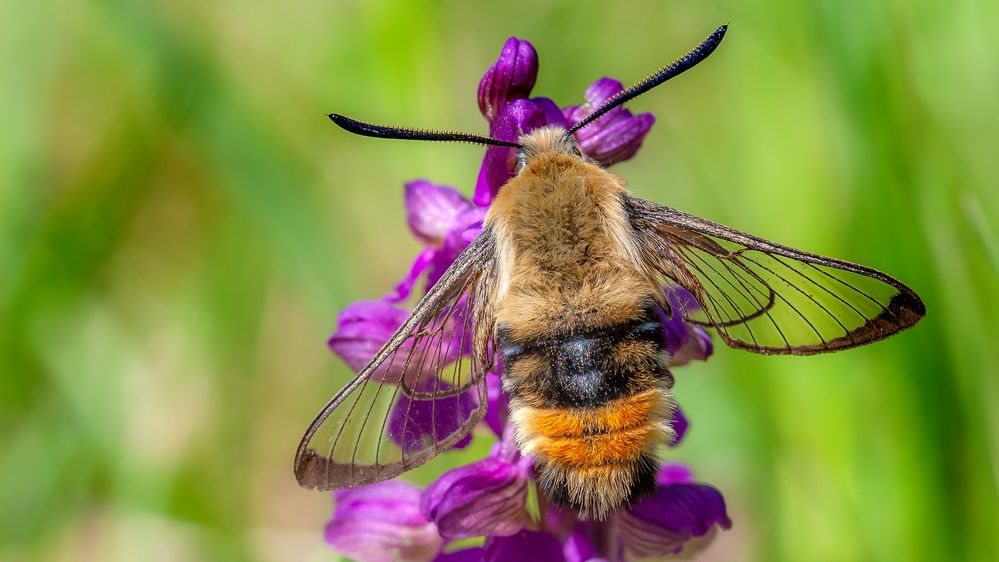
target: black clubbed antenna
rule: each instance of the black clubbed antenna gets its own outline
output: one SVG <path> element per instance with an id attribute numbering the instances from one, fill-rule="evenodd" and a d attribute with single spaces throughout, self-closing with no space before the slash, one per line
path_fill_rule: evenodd
<path id="1" fill-rule="evenodd" d="M 352 119 L 338 114 L 328 114 L 329 118 L 340 127 L 352 133 L 364 136 L 394 139 L 436 141 L 453 141 L 516 148 L 522 148 L 521 144 L 467 133 L 448 131 L 435 131 L 383 126 Z"/>
<path id="2" fill-rule="evenodd" d="M 667 66 L 654 73 L 630 88 L 619 93 L 606 101 L 565 133 L 566 138 L 570 137 L 573 133 L 589 124 L 612 109 L 642 94 L 693 67 L 706 58 L 715 50 L 722 40 L 727 30 L 727 25 L 722 25 L 688 53 Z"/>

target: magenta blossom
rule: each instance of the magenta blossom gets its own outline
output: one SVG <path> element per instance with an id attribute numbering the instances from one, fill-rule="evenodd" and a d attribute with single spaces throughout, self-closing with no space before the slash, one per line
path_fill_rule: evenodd
<path id="1" fill-rule="evenodd" d="M 513 427 L 508 419 L 508 395 L 502 390 L 500 363 L 486 377 L 488 410 L 475 440 L 494 434 L 498 439 L 487 457 L 443 473 L 424 490 L 395 480 L 335 493 L 336 507 L 325 534 L 330 546 L 359 561 L 441 562 L 502 561 L 618 562 L 686 557 L 705 547 L 719 530 L 731 526 L 721 492 L 709 485 L 695 482 L 686 466 L 668 463 L 661 468 L 654 493 L 612 513 L 605 521 L 583 521 L 572 511 L 552 507 L 539 495 L 534 509 L 529 502 L 534 477 L 529 456 L 522 456 L 513 443 Z M 423 245 L 403 280 L 383 300 L 355 302 L 341 313 L 337 330 L 328 343 L 355 371 L 363 367 L 409 315 L 399 304 L 409 299 L 422 279 L 426 292 L 479 233 L 488 207 L 499 190 L 515 173 L 515 157 L 510 147 L 487 147 L 471 201 L 456 189 L 420 179 L 405 185 L 406 220 L 414 237 Z M 545 97 L 530 97 L 537 78 L 538 57 L 531 43 L 511 37 L 479 83 L 478 102 L 492 137 L 512 141 L 535 128 L 552 125 L 568 127 L 586 117 L 594 108 L 623 90 L 620 82 L 602 77 L 586 91 L 584 104 L 564 107 Z M 430 402 L 397 394 L 386 422 L 386 434 L 401 450 L 413 451 L 428 439 L 453 433 L 478 403 L 472 392 Z M 620 106 L 575 133 L 578 146 L 589 157 L 607 167 L 633 157 L 655 120 L 651 114 L 635 115 Z M 684 321 L 684 312 L 695 311 L 696 299 L 681 287 L 664 287 L 670 311 L 660 311 L 670 369 L 711 356 L 712 344 L 707 332 Z M 468 306 L 461 302 L 445 329 L 452 344 L 438 361 L 449 364 L 469 357 L 471 334 L 462 331 Z M 407 375 L 407 384 L 423 388 L 441 383 L 428 368 Z M 687 417 L 677 408 L 672 423 L 677 447 L 688 428 Z M 399 384 L 403 365 L 380 370 L 379 382 Z M 464 549 L 451 541 L 483 537 L 482 545 Z M 455 446 L 464 447 L 473 437 L 469 435 Z"/>

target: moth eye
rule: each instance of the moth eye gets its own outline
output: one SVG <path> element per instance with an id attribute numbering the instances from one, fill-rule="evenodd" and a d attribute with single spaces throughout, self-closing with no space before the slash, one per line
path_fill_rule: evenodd
<path id="1" fill-rule="evenodd" d="M 518 175 L 523 169 L 526 165 L 527 158 L 523 151 L 518 151 L 516 154 L 516 161 L 515 170 Z"/>
<path id="2" fill-rule="evenodd" d="M 582 157 L 582 154 L 578 146 L 574 145 L 572 147 L 572 152 L 577 156 Z"/>

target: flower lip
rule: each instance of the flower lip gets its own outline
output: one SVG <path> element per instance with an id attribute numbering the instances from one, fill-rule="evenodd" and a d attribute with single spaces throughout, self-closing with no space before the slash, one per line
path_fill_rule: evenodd
<path id="1" fill-rule="evenodd" d="M 531 457 L 520 457 L 513 442 L 513 431 L 508 431 L 489 456 L 477 462 L 448 471 L 428 487 L 421 497 L 421 511 L 426 518 L 436 524 L 441 535 L 447 539 L 476 537 L 481 535 L 508 536 L 521 531 L 530 523 L 531 517 L 526 508 L 527 493 L 531 469 Z"/>
<path id="2" fill-rule="evenodd" d="M 712 486 L 693 482 L 690 472 L 686 467 L 668 465 L 659 473 L 657 489 L 653 495 L 633 505 L 630 509 L 620 512 L 616 516 L 623 546 L 637 558 L 661 557 L 680 554 L 687 556 L 707 545 L 717 528 L 728 529 L 731 525 L 722 494 Z"/>
<path id="3" fill-rule="evenodd" d="M 409 316 L 409 312 L 385 300 L 355 302 L 344 309 L 338 317 L 338 328 L 328 341 L 329 348 L 339 356 L 357 373 L 364 368 L 375 355 Z M 372 381 L 381 383 L 398 384 L 404 376 L 408 385 L 416 387 L 430 382 L 435 374 L 429 365 L 407 366 L 405 362 L 392 362 L 383 368 L 376 369 L 370 375 Z M 465 343 L 449 346 L 440 359 L 445 365 L 458 360 L 462 354 L 467 353 L 470 344 L 457 328 L 458 322 L 450 322 L 445 325 L 446 333 L 441 337 L 450 337 L 456 342 Z M 415 353 L 426 348 L 427 342 L 409 338 L 400 345 L 400 353 Z M 466 308 L 463 304 L 455 307 L 454 318 L 462 318 Z"/>
<path id="4" fill-rule="evenodd" d="M 325 540 L 340 552 L 350 557 L 367 562 L 388 562 L 393 561 L 426 562 L 434 558 L 441 548 L 442 540 L 434 524 L 426 520 L 420 513 L 418 506 L 420 491 L 418 487 L 404 482 L 391 480 L 354 489 L 335 492 L 336 505 L 333 517 L 325 528 Z"/>
<path id="5" fill-rule="evenodd" d="M 665 343 L 667 351 L 670 355 L 669 368 L 681 366 L 693 360 L 706 360 L 713 352 L 713 345 L 710 337 L 703 328 L 687 323 L 684 318 L 684 312 L 700 309 L 700 305 L 691 293 L 681 286 L 664 286 L 664 291 L 668 300 L 671 310 L 669 314 L 662 310 L 658 310 L 664 329 Z"/>
<path id="6" fill-rule="evenodd" d="M 483 561 L 488 562 L 506 562 L 512 560 L 518 560 L 522 562 L 560 562 L 565 560 L 562 545 L 559 540 L 547 533 L 539 531 L 524 530 L 514 535 L 506 537 L 489 537 L 485 542 Z"/>

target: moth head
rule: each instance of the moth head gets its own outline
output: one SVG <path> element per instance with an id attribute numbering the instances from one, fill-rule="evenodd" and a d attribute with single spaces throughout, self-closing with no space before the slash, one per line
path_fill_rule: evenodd
<path id="1" fill-rule="evenodd" d="M 566 134 L 566 129 L 556 126 L 538 128 L 520 137 L 521 148 L 516 151 L 517 166 L 515 170 L 519 173 L 532 162 L 542 158 L 557 156 L 562 156 L 580 159 L 585 159 L 573 136 Z"/>

